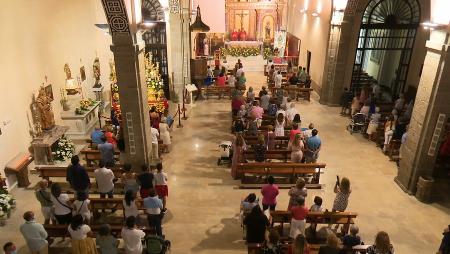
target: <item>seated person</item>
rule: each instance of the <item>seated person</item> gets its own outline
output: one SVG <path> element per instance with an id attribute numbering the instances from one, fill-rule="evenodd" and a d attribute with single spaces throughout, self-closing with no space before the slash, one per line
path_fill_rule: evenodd
<path id="1" fill-rule="evenodd" d="M 216 79 L 216 85 L 220 87 L 225 87 L 226 83 L 225 85 L 226 81 L 226 78 L 224 74 L 225 73 L 220 73 Z"/>
<path id="2" fill-rule="evenodd" d="M 339 246 L 340 242 L 338 238 L 334 233 L 330 232 L 327 237 L 327 240 L 326 245 L 324 245 L 320 246 L 318 254 L 339 254 L 340 250 Z"/>
<path id="3" fill-rule="evenodd" d="M 254 147 L 255 155 L 255 161 L 258 162 L 264 162 L 266 159 L 266 147 L 265 139 L 263 135 L 259 135 L 258 138 L 258 145 L 257 143 Z"/>
<path id="4" fill-rule="evenodd" d="M 263 117 L 264 111 L 263 107 L 261 107 L 259 102 L 257 101 L 255 101 L 252 108 L 250 112 L 250 116 L 255 118 L 256 119 L 262 119 Z"/>
<path id="5" fill-rule="evenodd" d="M 96 127 L 92 133 L 91 132 L 91 137 L 92 143 L 96 145 L 101 144 L 103 143 L 102 139 L 104 136 L 104 134 L 101 129 Z"/>
<path id="6" fill-rule="evenodd" d="M 260 103 L 261 107 L 265 110 L 268 110 L 268 107 L 270 103 L 270 97 L 267 92 L 266 90 L 260 98 Z"/>
<path id="7" fill-rule="evenodd" d="M 257 198 L 255 193 L 250 193 L 241 203 L 241 207 L 244 214 L 249 213 L 253 208 L 254 207 L 258 205 L 259 201 L 259 199 Z"/>
<path id="8" fill-rule="evenodd" d="M 361 239 L 359 235 L 358 237 L 359 229 L 356 225 L 351 225 L 350 228 L 350 234 L 348 234 L 343 237 L 342 238 L 342 242 L 344 246 L 350 249 L 354 246 L 362 244 L 361 243 Z"/>
<path id="9" fill-rule="evenodd" d="M 294 85 L 296 86 L 298 82 L 299 81 L 296 73 L 294 72 L 290 78 L 289 79 L 289 83 L 290 85 Z"/>

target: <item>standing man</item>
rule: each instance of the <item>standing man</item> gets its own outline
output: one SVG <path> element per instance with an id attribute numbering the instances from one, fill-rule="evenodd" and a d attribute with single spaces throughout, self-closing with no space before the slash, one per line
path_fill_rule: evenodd
<path id="1" fill-rule="evenodd" d="M 114 158 L 114 145 L 108 142 L 106 138 L 104 136 L 102 139 L 102 143 L 98 145 L 98 149 L 100 152 L 101 156 L 101 160 L 104 162 L 105 166 L 111 167 L 114 166 L 115 163 Z"/>
<path id="2" fill-rule="evenodd" d="M 321 141 L 318 135 L 318 131 L 315 129 L 312 130 L 312 136 L 306 140 L 306 150 L 304 154 L 305 155 L 306 163 L 316 163 L 317 160 L 319 155 L 319 152 L 321 148 Z"/>
<path id="3" fill-rule="evenodd" d="M 76 191 L 77 195 L 81 192 L 88 194 L 88 192 L 90 184 L 90 179 L 87 173 L 85 168 L 79 164 L 79 158 L 77 155 L 73 155 L 71 159 L 71 165 L 68 167 L 67 172 L 66 178 L 67 182 L 69 182 L 72 188 Z"/>
<path id="4" fill-rule="evenodd" d="M 149 196 L 143 200 L 143 204 L 146 209 L 146 212 L 148 216 L 148 221 L 150 226 L 155 227 L 156 233 L 159 236 L 163 236 L 162 233 L 162 228 L 161 224 L 162 218 L 162 213 L 163 206 L 162 202 L 158 197 L 154 189 L 150 189 L 149 194 Z"/>
<path id="5" fill-rule="evenodd" d="M 114 182 L 115 177 L 114 174 L 111 169 L 107 168 L 102 159 L 99 163 L 99 168 L 94 171 L 94 174 L 98 188 L 98 192 L 100 193 L 100 198 L 104 198 L 108 195 L 108 198 L 113 198 Z"/>
<path id="6" fill-rule="evenodd" d="M 43 226 L 35 221 L 34 214 L 32 211 L 27 211 L 23 216 L 25 223 L 20 226 L 20 230 L 26 242 L 31 254 L 41 254 L 48 253 L 48 244 L 47 240 L 48 235 Z"/>

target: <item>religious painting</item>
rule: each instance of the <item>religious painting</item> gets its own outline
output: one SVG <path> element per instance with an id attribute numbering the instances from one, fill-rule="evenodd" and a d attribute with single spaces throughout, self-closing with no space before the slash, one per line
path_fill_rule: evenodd
<path id="1" fill-rule="evenodd" d="M 249 17 L 249 10 L 241 10 L 235 12 L 235 19 L 234 17 L 235 23 L 234 21 L 235 26 L 234 27 L 234 31 L 245 31 L 247 34 L 250 26 L 248 25 L 250 24 Z"/>
<path id="2" fill-rule="evenodd" d="M 50 84 L 46 86 L 45 87 L 45 92 L 48 97 L 51 98 L 52 102 L 54 99 L 52 88 L 52 85 Z"/>
<path id="3" fill-rule="evenodd" d="M 86 80 L 86 77 L 85 68 L 86 67 L 82 66 L 80 68 L 80 74 L 81 80 L 82 82 Z"/>
<path id="4" fill-rule="evenodd" d="M 274 19 L 272 16 L 268 15 L 264 17 L 262 22 L 263 28 L 263 37 L 264 41 L 272 40 L 274 37 L 275 28 L 274 23 L 275 25 Z"/>

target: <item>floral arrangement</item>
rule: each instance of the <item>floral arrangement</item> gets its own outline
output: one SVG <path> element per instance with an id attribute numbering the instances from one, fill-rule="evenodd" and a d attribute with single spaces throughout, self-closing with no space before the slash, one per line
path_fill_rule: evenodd
<path id="1" fill-rule="evenodd" d="M 155 106 L 158 113 L 163 113 L 165 109 L 164 103 L 165 97 L 164 99 L 163 84 L 159 70 L 159 63 L 154 64 L 152 61 L 152 54 L 148 52 L 145 56 L 145 75 L 147 87 L 147 95 L 148 103 L 149 107 Z"/>
<path id="2" fill-rule="evenodd" d="M 226 48 L 222 47 L 221 49 L 220 47 L 220 53 L 222 57 L 224 57 L 228 55 L 235 57 L 243 57 L 256 56 L 260 55 L 260 51 L 259 47 L 232 47 Z"/>
<path id="3" fill-rule="evenodd" d="M 16 202 L 15 198 L 11 195 L 9 193 L 5 186 L 4 185 L 1 189 L 0 187 L 0 219 L 4 220 L 10 216 L 11 210 L 15 208 L 16 206 Z"/>
<path id="4" fill-rule="evenodd" d="M 75 150 L 75 146 L 73 142 L 71 140 L 64 136 L 62 136 L 58 141 L 52 148 L 52 152 L 54 160 L 63 161 L 67 159 L 67 158 L 71 158 L 73 155 Z"/>
<path id="5" fill-rule="evenodd" d="M 274 57 L 275 55 L 275 53 L 273 49 L 269 47 L 265 47 L 264 50 L 264 59 L 268 59 Z"/>
<path id="6" fill-rule="evenodd" d="M 87 111 L 91 106 L 95 105 L 96 101 L 90 98 L 88 99 L 83 99 L 79 102 L 80 104 L 80 106 L 76 108 L 75 109 L 75 114 L 80 115 L 84 114 L 84 111 Z"/>

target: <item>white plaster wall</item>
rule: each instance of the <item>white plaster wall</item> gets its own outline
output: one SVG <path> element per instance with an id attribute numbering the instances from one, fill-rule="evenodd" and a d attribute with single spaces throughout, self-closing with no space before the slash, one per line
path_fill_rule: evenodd
<path id="1" fill-rule="evenodd" d="M 306 66 L 307 60 L 307 50 L 311 52 L 312 56 L 310 73 L 314 86 L 320 90 L 322 83 L 325 78 L 323 76 L 328 44 L 331 17 L 332 1 L 326 0 L 291 0 L 288 2 L 289 18 L 287 27 L 287 31 L 301 39 L 301 43 L 299 59 L 299 63 L 302 67 Z M 307 13 L 305 14 L 300 13 L 300 10 L 305 7 L 305 1 L 307 4 Z M 321 14 L 317 17 L 310 15 L 314 12 L 317 12 Z"/>
<path id="2" fill-rule="evenodd" d="M 46 74 L 53 85 L 54 98 L 53 107 L 57 124 L 61 124 L 60 115 L 61 107 L 59 103 L 60 97 L 59 90 L 64 86 L 65 76 L 63 69 L 65 62 L 71 66 L 72 76 L 79 75 L 80 59 L 85 67 L 87 79 L 83 85 L 86 97 L 94 97 L 91 89 L 93 82 L 92 64 L 96 55 L 100 58 L 101 68 L 101 82 L 109 91 L 109 59 L 113 57 L 109 49 L 110 41 L 110 36 L 94 26 L 95 23 L 106 23 L 101 1 L 95 0 L 70 1 L 66 0 L 15 0 L 13 1 L 4 1 L 0 13 L 0 28 L 2 32 L 0 39 L 0 75 L 1 79 L 0 86 L 1 95 L 0 104 L 0 126 L 2 130 L 0 137 L 0 170 L 3 174 L 4 165 L 19 152 L 26 151 L 31 141 L 27 118 L 32 94 L 37 92 Z M 2 121 L 10 121 L 7 126 L 3 126 Z"/>

